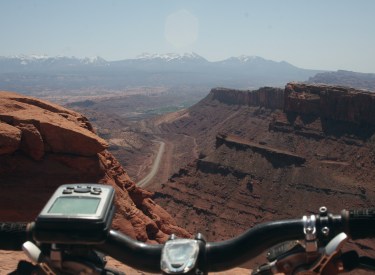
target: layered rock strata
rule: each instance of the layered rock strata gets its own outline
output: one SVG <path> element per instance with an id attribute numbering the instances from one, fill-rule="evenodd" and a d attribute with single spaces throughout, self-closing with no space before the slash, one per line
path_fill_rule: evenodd
<path id="1" fill-rule="evenodd" d="M 325 119 L 349 122 L 359 124 L 375 124 L 375 93 L 356 90 L 351 88 L 347 88 L 338 86 L 318 85 L 291 83 L 286 86 L 284 94 L 284 108 L 285 112 L 294 112 L 300 114 L 304 114 L 315 115 Z"/>
<path id="2" fill-rule="evenodd" d="M 372 114 L 375 109 L 373 94 L 357 90 L 325 85 L 310 85 L 290 82 L 281 93 L 282 99 L 280 105 L 279 92 L 270 93 L 262 102 L 279 102 L 279 107 L 275 108 L 248 99 L 258 97 L 259 91 L 253 92 L 224 89 L 213 89 L 205 99 L 190 108 L 180 116 L 161 125 L 161 129 L 170 135 L 187 135 L 195 139 L 200 158 L 182 168 L 156 191 L 155 200 L 172 213 L 178 222 L 192 232 L 201 232 L 207 236 L 209 240 L 222 240 L 236 236 L 256 224 L 270 220 L 301 217 L 307 213 L 316 212 L 320 206 L 327 206 L 330 211 L 337 212 L 344 208 L 349 209 L 374 207 L 375 195 L 373 184 L 375 177 L 375 125 Z M 374 249 L 375 245 L 367 240 L 363 242 L 359 241 L 364 253 L 375 254 Z"/>
<path id="3" fill-rule="evenodd" d="M 226 103 L 226 104 L 254 106 L 260 106 L 265 107 L 271 109 L 279 109 L 283 107 L 284 93 L 282 89 L 268 87 L 264 87 L 254 91 L 246 91 L 236 90 L 224 88 L 218 88 L 212 89 L 209 95 L 211 99 Z"/>

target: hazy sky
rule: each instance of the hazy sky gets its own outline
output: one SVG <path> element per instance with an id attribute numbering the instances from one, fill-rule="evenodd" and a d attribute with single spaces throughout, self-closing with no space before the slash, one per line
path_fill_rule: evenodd
<path id="1" fill-rule="evenodd" d="M 117 60 L 135 57 L 143 53 L 195 52 L 211 61 L 224 59 L 231 56 L 254 55 L 277 61 L 284 60 L 303 68 L 336 70 L 341 69 L 375 73 L 375 0 L 257 0 L 189 0 L 185 1 L 173 0 L 136 0 L 132 1 L 120 0 L 0 0 L 0 56 L 42 54 L 53 56 L 60 55 L 82 57 L 100 56 L 108 60 Z"/>

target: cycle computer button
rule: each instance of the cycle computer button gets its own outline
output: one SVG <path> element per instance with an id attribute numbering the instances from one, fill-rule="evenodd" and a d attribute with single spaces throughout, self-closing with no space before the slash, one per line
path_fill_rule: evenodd
<path id="1" fill-rule="evenodd" d="M 67 244 L 72 243 L 90 244 L 103 242 L 107 235 L 111 225 L 114 213 L 114 190 L 110 185 L 88 184 L 83 185 L 73 184 L 59 186 L 36 219 L 35 224 L 34 237 L 36 241 L 47 243 L 63 243 Z"/>
<path id="2" fill-rule="evenodd" d="M 74 189 L 74 192 L 79 193 L 87 193 L 91 191 L 91 187 L 90 189 L 87 185 L 87 187 L 78 187 Z"/>

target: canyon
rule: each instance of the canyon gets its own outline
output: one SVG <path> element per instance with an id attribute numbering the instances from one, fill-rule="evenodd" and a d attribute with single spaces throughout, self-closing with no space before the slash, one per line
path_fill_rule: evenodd
<path id="1" fill-rule="evenodd" d="M 191 147 L 190 157 L 186 159 L 184 166 L 173 173 L 165 183 L 150 185 L 149 189 L 155 192 L 154 200 L 170 212 L 179 225 L 191 232 L 202 232 L 210 241 L 227 239 L 238 235 L 254 225 L 271 220 L 296 217 L 315 212 L 323 205 L 333 212 L 337 212 L 343 209 L 374 207 L 375 151 L 374 143 L 375 125 L 372 114 L 375 109 L 375 94 L 368 92 L 337 86 L 296 83 L 288 83 L 284 89 L 272 88 L 264 88 L 254 91 L 243 91 L 220 88 L 212 89 L 207 97 L 184 112 L 166 116 L 158 121 L 157 128 L 169 142 L 179 143 L 178 138 L 188 136 L 195 141 L 196 147 Z M 374 243 L 367 240 L 354 244 L 362 248 L 363 253 L 375 256 Z M 199 156 L 195 160 L 193 151 L 197 151 Z"/>
<path id="2" fill-rule="evenodd" d="M 302 83 L 288 83 L 284 89 L 267 87 L 252 91 L 215 88 L 202 100 L 189 108 L 129 124 L 120 117 L 112 114 L 107 116 L 94 109 L 82 109 L 93 124 L 76 112 L 42 100 L 3 91 L 0 112 L 0 160 L 1 184 L 7 188 L 9 194 L 19 194 L 21 201 L 2 193 L 0 214 L 10 220 L 30 220 L 35 216 L 56 186 L 68 182 L 101 182 L 113 185 L 120 194 L 114 227 L 139 240 L 149 242 L 163 242 L 172 231 L 182 236 L 190 236 L 200 231 L 211 241 L 228 239 L 259 223 L 271 220 L 296 217 L 315 212 L 324 204 L 332 212 L 353 208 L 374 207 L 375 124 L 374 115 L 375 95 L 370 92 L 339 86 Z M 361 249 L 362 254 L 374 256 L 375 243 L 367 241 L 358 241 L 347 246 Z M 141 189 L 134 184 L 147 175 L 160 152 L 160 167 Z M 125 163 L 126 173 L 116 158 Z"/>
<path id="3" fill-rule="evenodd" d="M 167 135 L 188 135 L 194 138 L 198 146 L 199 158 L 195 160 L 191 158 L 189 163 L 171 176 L 168 182 L 161 183 L 161 188 L 155 187 L 155 200 L 171 212 L 180 224 L 191 232 L 204 231 L 210 239 L 224 239 L 235 236 L 257 223 L 276 218 L 294 217 L 317 209 L 324 204 L 334 212 L 344 208 L 373 207 L 374 195 L 373 181 L 375 177 L 374 168 L 375 155 L 373 142 L 375 130 L 372 112 L 375 108 L 375 97 L 373 93 L 335 86 L 289 83 L 284 90 L 275 88 L 264 88 L 254 91 L 242 91 L 219 88 L 211 90 L 210 94 L 203 100 L 172 120 L 159 125 L 161 132 Z"/>

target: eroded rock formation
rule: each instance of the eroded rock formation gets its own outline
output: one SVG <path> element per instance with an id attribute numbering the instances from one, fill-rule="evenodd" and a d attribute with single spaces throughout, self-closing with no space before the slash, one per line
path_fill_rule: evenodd
<path id="1" fill-rule="evenodd" d="M 284 99 L 283 97 L 284 93 L 282 89 L 268 87 L 264 87 L 254 91 L 245 91 L 237 90 L 222 88 L 216 88 L 211 90 L 209 97 L 215 100 L 215 99 L 223 103 L 228 104 L 239 105 L 256 106 L 260 106 L 265 107 L 271 109 L 279 109 L 283 107 L 283 103 Z"/>
<path id="2" fill-rule="evenodd" d="M 152 193 L 135 186 L 117 160 L 106 150 L 108 146 L 106 142 L 95 134 L 91 125 L 82 115 L 54 104 L 33 98 L 9 92 L 0 92 L 0 216 L 3 221 L 32 221 L 39 212 L 57 186 L 67 183 L 88 182 L 110 184 L 116 189 L 116 202 L 117 210 L 113 227 L 138 240 L 149 242 L 162 242 L 166 240 L 169 234 L 174 233 L 181 236 L 190 236 L 187 232 L 181 228 L 177 227 L 172 217 L 151 199 Z"/>
<path id="3" fill-rule="evenodd" d="M 285 95 L 284 108 L 285 112 L 294 112 L 300 114 L 316 115 L 322 118 L 359 124 L 375 124 L 375 93 L 356 90 L 351 88 L 347 88 L 338 86 L 318 85 L 293 83 L 289 83 L 285 89 Z"/>
<path id="4" fill-rule="evenodd" d="M 300 217 L 305 214 L 313 212 L 323 205 L 327 206 L 330 211 L 337 212 L 344 208 L 348 209 L 370 207 L 374 207 L 375 195 L 373 184 L 375 177 L 375 138 L 373 94 L 361 91 L 332 86 L 289 83 L 282 93 L 282 104 L 277 108 L 268 107 L 264 104 L 254 104 L 246 98 L 257 98 L 258 91 L 253 92 L 224 89 L 215 89 L 203 100 L 190 108 L 182 115 L 166 122 L 160 128 L 170 135 L 188 135 L 195 139 L 199 153 L 199 159 L 191 162 L 173 175 L 156 193 L 155 200 L 172 213 L 178 222 L 192 232 L 201 232 L 207 236 L 208 240 L 221 240 L 236 236 L 258 223 L 276 219 Z M 375 245 L 367 240 L 364 253 L 374 254 Z M 274 100 L 272 93 L 262 102 L 270 102 Z M 360 241 L 362 248 L 365 243 Z"/>

